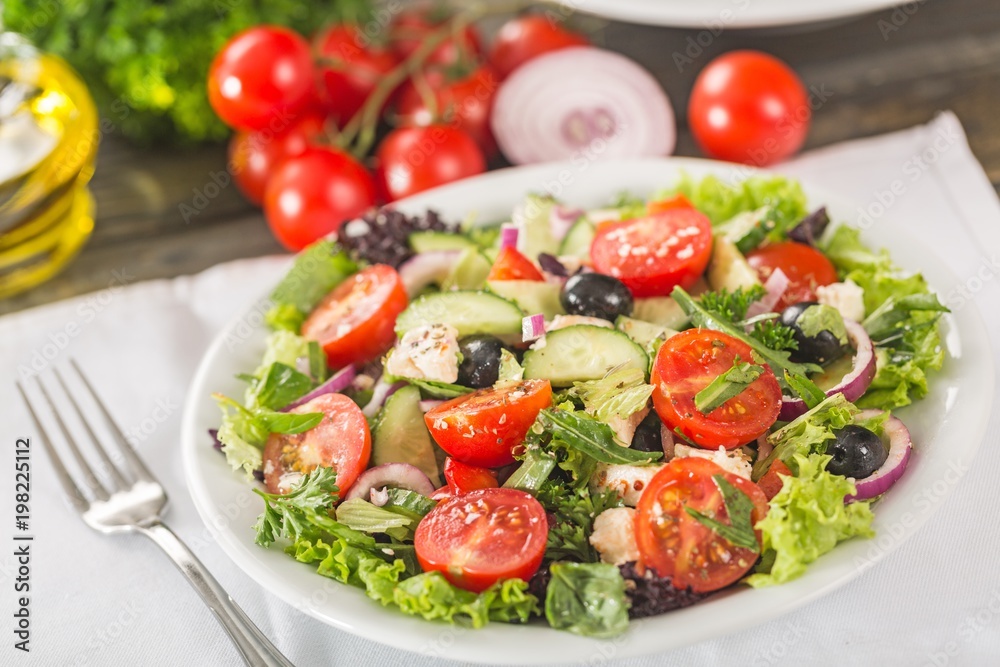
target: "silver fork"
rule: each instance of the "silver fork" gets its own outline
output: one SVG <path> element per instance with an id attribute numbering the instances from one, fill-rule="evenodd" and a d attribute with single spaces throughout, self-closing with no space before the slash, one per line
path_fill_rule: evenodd
<path id="1" fill-rule="evenodd" d="M 151 539 L 167 554 L 196 590 L 227 632 L 246 663 L 254 667 L 294 667 L 251 621 L 189 549 L 160 519 L 167 502 L 166 492 L 141 461 L 76 363 L 70 360 L 73 369 L 98 409 L 116 443 L 121 466 L 116 465 L 96 434 L 94 422 L 86 416 L 57 368 L 54 375 L 73 408 L 108 474 L 109 482 L 106 487 L 93 472 L 41 378 L 37 383 L 83 478 L 83 485 L 77 485 L 56 450 L 51 427 L 44 427 L 39 412 L 19 381 L 17 387 L 39 431 L 56 473 L 71 503 L 90 527 L 105 534 L 136 531 Z"/>

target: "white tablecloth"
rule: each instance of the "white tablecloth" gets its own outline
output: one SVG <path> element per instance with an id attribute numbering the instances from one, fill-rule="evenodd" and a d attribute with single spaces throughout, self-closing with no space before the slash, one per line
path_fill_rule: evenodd
<path id="1" fill-rule="evenodd" d="M 14 580 L 17 574 L 12 545 L 14 439 L 37 435 L 14 390 L 12 379 L 74 356 L 82 364 L 173 499 L 166 519 L 258 624 L 297 665 L 431 665 L 434 660 L 394 650 L 329 628 L 273 598 L 235 567 L 206 534 L 186 491 L 179 452 L 181 405 L 198 360 L 215 333 L 242 308 L 268 289 L 287 265 L 287 258 L 267 258 L 223 264 L 196 276 L 124 286 L 131 278 L 109 267 L 106 291 L 0 318 L 0 359 L 6 378 L 1 383 L 0 499 L 0 664 L 77 665 L 238 665 L 239 659 L 214 618 L 159 551 L 140 536 L 103 537 L 89 530 L 67 506 L 38 441 L 32 459 L 31 653 L 13 649 Z M 995 507 L 1000 467 L 995 410 L 986 440 L 971 470 L 915 538 L 847 586 L 793 614 L 734 635 L 670 653 L 627 662 L 633 665 L 988 665 L 1000 661 L 1000 531 Z M 987 320 L 993 338 L 1000 341 L 999 273 L 1000 209 L 995 192 L 968 147 L 958 120 L 946 112 L 927 126 L 819 150 L 780 168 L 859 202 L 858 220 L 869 224 L 889 215 L 937 249 L 963 283 L 944 295 L 954 306 L 959 298 L 974 299 Z"/>

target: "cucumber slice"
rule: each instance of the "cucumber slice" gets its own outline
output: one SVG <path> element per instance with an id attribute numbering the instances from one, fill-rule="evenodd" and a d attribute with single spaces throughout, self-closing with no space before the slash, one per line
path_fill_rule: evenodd
<path id="1" fill-rule="evenodd" d="M 520 335 L 523 312 L 512 302 L 490 293 L 474 291 L 454 291 L 424 295 L 413 301 L 398 317 L 395 329 L 398 336 L 419 326 L 434 324 L 449 324 L 455 327 L 462 337 L 478 333 L 484 333 L 502 336 Z"/>
<path id="2" fill-rule="evenodd" d="M 482 289 L 485 285 L 487 277 L 493 264 L 478 250 L 471 248 L 466 248 L 462 253 L 441 286 L 443 291 L 456 290 L 475 290 Z"/>
<path id="3" fill-rule="evenodd" d="M 674 329 L 625 316 L 619 316 L 615 323 L 618 330 L 628 335 L 631 339 L 644 348 L 650 357 L 654 357 L 664 341 L 677 333 Z"/>
<path id="4" fill-rule="evenodd" d="M 633 317 L 639 320 L 675 330 L 680 330 L 686 327 L 689 318 L 673 298 L 669 297 L 648 297 L 634 300 Z"/>
<path id="5" fill-rule="evenodd" d="M 414 465 L 427 475 L 436 486 L 441 485 L 440 474 L 433 441 L 425 424 L 422 412 L 419 407 L 420 391 L 416 386 L 407 386 L 401 388 L 388 398 L 372 428 L 372 465 L 379 465 L 396 462 Z"/>
<path id="6" fill-rule="evenodd" d="M 407 241 L 416 253 L 431 251 L 476 248 L 475 242 L 459 234 L 429 231 L 411 233 Z"/>
<path id="7" fill-rule="evenodd" d="M 761 244 L 767 236 L 777 225 L 775 210 L 771 207 L 766 206 L 755 210 L 743 212 L 716 227 L 716 233 L 721 235 L 727 240 L 733 243 L 741 253 L 746 254 Z"/>
<path id="8" fill-rule="evenodd" d="M 573 382 L 600 379 L 611 370 L 620 367 L 635 367 L 646 373 L 649 361 L 648 356 L 639 345 L 622 332 L 612 329 L 591 325 L 575 325 L 546 334 L 544 346 L 529 351 L 524 354 L 524 378 L 529 379 L 549 379 L 554 386 L 561 387 L 571 386 Z"/>
<path id="9" fill-rule="evenodd" d="M 708 283 L 712 290 L 726 289 L 731 292 L 740 288 L 747 289 L 761 284 L 756 272 L 749 264 L 735 244 L 721 235 L 716 234 L 711 258 L 707 270 L 707 277 Z"/>
<path id="10" fill-rule="evenodd" d="M 551 210 L 556 202 L 550 197 L 531 193 L 514 211 L 512 219 L 519 231 L 518 249 L 526 256 L 534 260 L 542 253 L 557 254 L 559 247 L 559 241 L 553 237 L 549 219 Z"/>
<path id="11" fill-rule="evenodd" d="M 590 259 L 590 249 L 595 235 L 596 227 L 587 217 L 582 217 L 570 227 L 559 248 L 559 256 L 571 256 L 583 259 Z"/>
<path id="12" fill-rule="evenodd" d="M 523 280 L 508 280 L 506 281 L 491 281 L 487 283 L 490 291 L 515 303 L 526 314 L 542 313 L 548 321 L 558 314 L 566 314 L 560 302 L 560 285 L 553 283 Z"/>

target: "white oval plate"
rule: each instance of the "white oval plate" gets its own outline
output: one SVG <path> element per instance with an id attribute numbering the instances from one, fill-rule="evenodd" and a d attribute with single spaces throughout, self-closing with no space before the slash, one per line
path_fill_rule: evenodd
<path id="1" fill-rule="evenodd" d="M 701 28 L 717 34 L 719 30 L 734 28 L 759 28 L 828 22 L 873 12 L 902 3 L 901 0 L 588 0 L 575 8 L 581 11 L 613 19 L 643 24 L 680 27 Z"/>
<path id="2" fill-rule="evenodd" d="M 945 475 L 953 482 L 949 464 L 969 465 L 984 434 L 994 391 L 992 354 L 984 325 L 973 304 L 944 319 L 944 339 L 949 357 L 943 370 L 932 378 L 930 395 L 914 409 L 899 412 L 914 437 L 915 451 L 905 475 L 876 509 L 875 529 L 884 539 L 848 541 L 814 563 L 802 578 L 784 585 L 760 590 L 733 590 L 703 603 L 662 616 L 632 622 L 627 633 L 612 641 L 600 641 L 558 632 L 540 623 L 522 627 L 497 623 L 476 632 L 428 622 L 381 607 L 357 589 L 320 577 L 308 566 L 297 563 L 278 548 L 264 549 L 255 545 L 251 525 L 259 504 L 244 482 L 208 444 L 206 430 L 217 426 L 220 413 L 210 395 L 213 391 L 241 397 L 243 386 L 234 376 L 258 365 L 266 334 L 258 312 L 250 310 L 218 335 L 197 371 L 185 408 L 182 449 L 187 480 L 199 514 L 232 560 L 260 584 L 286 602 L 335 627 L 395 647 L 463 661 L 518 663 L 588 662 L 596 656 L 629 657 L 668 650 L 737 631 L 782 615 L 847 583 L 914 533 L 931 512 L 911 513 L 920 490 L 931 487 Z M 399 208 L 416 213 L 431 207 L 449 219 L 462 219 L 474 211 L 482 222 L 504 220 L 527 192 L 548 190 L 569 204 L 599 208 L 621 189 L 645 195 L 674 182 L 682 170 L 696 177 L 711 173 L 736 182 L 753 172 L 747 168 L 701 160 L 675 158 L 530 166 L 497 171 L 423 193 L 399 204 Z M 944 287 L 957 282 L 939 259 L 886 220 L 864 233 L 865 240 L 875 247 L 888 247 L 899 265 L 923 272 L 932 286 Z M 812 204 L 826 204 L 835 220 L 850 220 L 854 207 L 807 188 Z M 231 519 L 234 508 L 245 508 L 238 526 Z"/>

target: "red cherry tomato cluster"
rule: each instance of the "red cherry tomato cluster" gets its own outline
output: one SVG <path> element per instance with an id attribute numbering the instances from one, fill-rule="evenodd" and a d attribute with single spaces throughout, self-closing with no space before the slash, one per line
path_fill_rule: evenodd
<path id="1" fill-rule="evenodd" d="M 555 49 L 587 43 L 586 39 L 562 28 L 541 15 L 519 16 L 505 24 L 488 54 L 468 13 L 443 15 L 418 7 L 401 12 L 378 38 L 369 37 L 357 24 L 341 23 L 327 27 L 308 39 L 284 27 L 258 26 L 235 36 L 222 48 L 211 65 L 207 86 L 210 102 L 219 117 L 236 131 L 228 149 L 235 182 L 249 200 L 262 206 L 274 235 L 284 246 L 297 251 L 380 202 L 387 202 L 485 171 L 488 159 L 497 152 L 489 121 L 493 100 L 501 79 L 528 60 Z M 366 164 L 380 120 L 391 120 L 396 126 L 382 140 Z"/>

